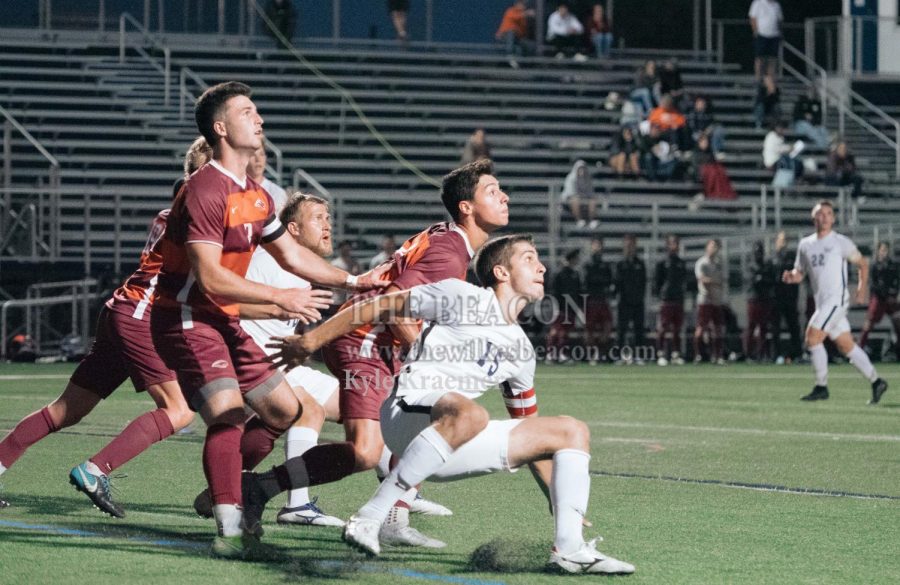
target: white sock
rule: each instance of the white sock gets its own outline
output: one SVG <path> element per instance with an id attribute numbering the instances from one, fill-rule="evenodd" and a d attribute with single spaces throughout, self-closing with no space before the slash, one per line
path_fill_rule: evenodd
<path id="1" fill-rule="evenodd" d="M 853 347 L 847 356 L 850 361 L 861 373 L 869 382 L 873 382 L 878 379 L 878 375 L 867 354 L 855 343 Z"/>
<path id="2" fill-rule="evenodd" d="M 218 504 L 213 506 L 213 513 L 217 526 L 218 532 L 220 536 L 237 536 L 242 534 L 242 510 L 237 505 L 229 504 Z"/>
<path id="3" fill-rule="evenodd" d="M 576 449 L 562 449 L 553 456 L 553 470 L 550 491 L 555 523 L 555 539 L 554 544 L 557 550 L 563 554 L 573 553 L 583 545 L 582 521 L 585 516 L 590 492 L 590 481 L 589 468 L 590 454 Z"/>
<path id="4" fill-rule="evenodd" d="M 309 427 L 292 427 L 286 432 L 285 453 L 286 459 L 298 457 L 317 444 L 319 432 Z M 300 488 L 289 491 L 287 507 L 292 508 L 304 506 L 310 502 L 308 488 Z"/>
<path id="5" fill-rule="evenodd" d="M 815 384 L 819 386 L 827 386 L 828 372 L 828 357 L 824 346 L 822 343 L 808 347 L 815 376 Z"/>
<path id="6" fill-rule="evenodd" d="M 375 470 L 379 481 L 383 481 L 390 473 L 390 461 L 392 454 L 390 450 L 387 446 L 384 446 L 378 463 Z"/>
<path id="7" fill-rule="evenodd" d="M 395 525 L 398 527 L 409 526 L 409 510 L 410 509 L 398 506 L 393 506 L 389 512 L 383 523 L 384 526 L 391 525 Z"/>
<path id="8" fill-rule="evenodd" d="M 89 472 L 94 475 L 107 475 L 98 466 L 89 460 L 84 464 Z"/>
<path id="9" fill-rule="evenodd" d="M 1 462 L 0 465 L 0 475 L 2 475 L 7 469 Z"/>
<path id="10" fill-rule="evenodd" d="M 417 435 L 407 447 L 393 471 L 381 483 L 375 494 L 357 513 L 361 516 L 383 522 L 394 504 L 399 499 L 411 488 L 419 484 L 437 471 L 447 460 L 454 451 L 433 426 L 429 426 Z"/>

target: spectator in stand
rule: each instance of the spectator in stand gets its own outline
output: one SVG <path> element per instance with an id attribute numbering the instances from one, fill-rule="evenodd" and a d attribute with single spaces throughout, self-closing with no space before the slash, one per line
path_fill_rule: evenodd
<path id="1" fill-rule="evenodd" d="M 788 284 L 777 278 L 775 285 L 775 298 L 772 325 L 773 336 L 778 363 L 790 362 L 799 358 L 801 354 L 801 343 L 798 308 L 799 284 Z M 776 275 L 793 269 L 795 261 L 795 253 L 787 248 L 787 239 L 785 231 L 779 231 L 775 240 L 775 253 L 772 261 L 776 269 Z M 781 349 L 780 339 L 782 320 L 789 334 L 790 342 L 786 352 Z"/>
<path id="2" fill-rule="evenodd" d="M 726 169 L 724 165 L 716 159 L 710 144 L 710 139 L 706 134 L 702 134 L 693 153 L 697 181 L 703 185 L 703 191 L 702 198 L 695 198 L 695 203 L 699 204 L 700 200 L 704 199 L 733 200 L 737 198 L 737 194 L 731 182 Z"/>
<path id="3" fill-rule="evenodd" d="M 640 145 L 631 127 L 626 126 L 621 129 L 614 139 L 611 148 L 611 155 L 609 161 L 610 166 L 616 174 L 618 179 L 623 179 L 626 175 L 632 178 L 638 178 L 640 174 Z"/>
<path id="4" fill-rule="evenodd" d="M 642 169 L 649 180 L 654 181 L 666 182 L 673 177 L 678 169 L 678 161 L 675 157 L 675 147 L 663 137 L 659 128 L 647 122 L 648 134 L 642 137 L 641 144 L 641 161 Z"/>
<path id="5" fill-rule="evenodd" d="M 548 333 L 547 340 L 547 361 L 552 362 L 554 356 L 559 364 L 569 360 L 566 354 L 571 334 L 574 330 L 578 317 L 575 307 L 581 307 L 582 281 L 578 268 L 579 262 L 580 250 L 574 249 L 567 253 L 563 264 L 553 277 L 552 282 L 552 288 L 558 311 Z"/>
<path id="6" fill-rule="evenodd" d="M 491 158 L 491 148 L 486 139 L 486 134 L 484 128 L 477 128 L 468 138 L 464 146 L 461 161 L 461 166 L 465 165 L 478 160 Z"/>
<path id="7" fill-rule="evenodd" d="M 613 323 L 608 300 L 613 290 L 613 273 L 611 264 L 603 259 L 603 238 L 596 237 L 591 240 L 591 257 L 584 270 L 584 283 L 586 296 L 584 343 L 588 351 L 593 347 L 597 347 L 597 356 L 604 360 L 608 352 Z M 590 365 L 596 365 L 596 359 L 590 357 Z"/>
<path id="8" fill-rule="evenodd" d="M 750 266 L 750 283 L 748 293 L 747 309 L 748 323 L 745 331 L 744 346 L 744 351 L 747 361 L 759 361 L 768 355 L 766 338 L 771 334 L 776 284 L 780 279 L 775 264 L 765 258 L 765 250 L 763 241 L 756 241 L 753 245 L 753 255 Z"/>
<path id="9" fill-rule="evenodd" d="M 685 116 L 678 109 L 671 95 L 665 94 L 661 97 L 659 106 L 653 109 L 650 113 L 648 120 L 652 126 L 659 129 L 663 138 L 671 144 L 676 145 L 683 151 L 689 150 L 689 145 L 687 125 Z"/>
<path id="10" fill-rule="evenodd" d="M 645 346 L 645 333 L 644 329 L 645 313 L 645 297 L 647 281 L 646 265 L 637 255 L 637 241 L 635 236 L 629 233 L 623 237 L 623 259 L 616 264 L 614 286 L 618 301 L 617 330 L 617 342 L 621 349 L 627 347 L 627 335 L 630 325 L 633 330 L 633 348 Z M 628 358 L 623 361 L 629 362 Z"/>
<path id="11" fill-rule="evenodd" d="M 704 96 L 696 96 L 694 100 L 693 107 L 686 117 L 687 127 L 693 141 L 697 143 L 701 135 L 705 135 L 709 137 L 712 150 L 717 160 L 724 158 L 725 130 L 722 125 L 715 122 L 711 100 Z"/>
<path id="12" fill-rule="evenodd" d="M 596 212 L 598 199 L 593 186 L 593 180 L 587 162 L 579 159 L 574 164 L 572 169 L 566 176 L 561 197 L 568 206 L 575 220 L 577 228 L 583 228 L 587 225 L 588 229 L 596 229 L 599 225 Z M 583 207 L 587 207 L 587 216 L 583 214 Z"/>
<path id="13" fill-rule="evenodd" d="M 407 23 L 407 18 L 410 4 L 408 0 L 387 0 L 387 6 L 396 34 L 397 40 L 404 43 L 408 40 Z"/>
<path id="14" fill-rule="evenodd" d="M 393 234 L 386 234 L 382 239 L 380 251 L 369 260 L 369 268 L 372 269 L 386 261 L 392 257 L 397 248 Z"/>
<path id="15" fill-rule="evenodd" d="M 524 55 L 528 38 L 528 19 L 534 17 L 534 10 L 527 8 L 526 0 L 516 0 L 504 13 L 501 23 L 495 35 L 495 39 L 505 41 L 506 53 L 510 66 L 516 69 L 520 66 L 515 57 Z"/>
<path id="16" fill-rule="evenodd" d="M 763 80 L 762 84 L 758 85 L 754 106 L 754 113 L 757 129 L 770 125 L 775 121 L 781 119 L 781 92 L 777 86 L 774 75 L 766 75 Z"/>
<path id="17" fill-rule="evenodd" d="M 780 120 L 774 123 L 771 130 L 767 134 L 764 140 L 762 154 L 763 164 L 766 169 L 774 172 L 776 164 L 782 156 L 790 152 L 790 147 L 786 144 L 785 139 L 786 125 Z"/>
<path id="18" fill-rule="evenodd" d="M 675 58 L 671 58 L 664 62 L 659 72 L 659 100 L 665 95 L 670 95 L 677 108 L 682 109 L 687 107 L 684 101 L 687 97 L 685 93 L 682 79 L 680 69 Z"/>
<path id="19" fill-rule="evenodd" d="M 755 57 L 754 64 L 755 75 L 758 81 L 764 74 L 774 77 L 778 58 L 781 38 L 781 23 L 783 19 L 783 14 L 778 0 L 753 0 L 749 12 L 750 23 L 753 35 L 753 44 Z"/>
<path id="20" fill-rule="evenodd" d="M 900 302 L 898 302 L 898 292 L 900 292 L 900 265 L 891 256 L 890 245 L 886 242 L 881 242 L 878 246 L 875 261 L 872 266 L 871 271 L 870 289 L 871 295 L 859 342 L 859 346 L 867 350 L 871 355 L 871 351 L 867 347 L 867 340 L 873 328 L 880 323 L 883 317 L 887 315 L 893 327 L 895 335 L 900 339 Z"/>
<path id="21" fill-rule="evenodd" d="M 654 60 L 649 60 L 636 72 L 634 88 L 630 94 L 630 99 L 642 108 L 642 115 L 647 115 L 656 106 L 655 95 L 658 89 L 659 78 L 656 71 L 656 64 Z"/>
<path id="22" fill-rule="evenodd" d="M 584 28 L 576 16 L 570 10 L 568 2 L 561 2 L 556 10 L 548 17 L 547 32 L 546 37 L 556 51 L 556 58 L 561 59 L 567 56 L 572 57 L 577 61 L 586 61 L 586 56 L 582 53 L 584 49 L 583 42 Z"/>
<path id="23" fill-rule="evenodd" d="M 671 234 L 666 239 L 667 257 L 656 264 L 654 276 L 653 292 L 660 300 L 660 306 L 657 325 L 657 365 L 664 366 L 670 364 L 683 365 L 684 361 L 681 355 L 681 334 L 684 321 L 684 303 L 688 281 L 688 270 L 685 262 L 679 255 L 680 242 L 677 235 Z"/>
<path id="24" fill-rule="evenodd" d="M 829 137 L 827 129 L 822 124 L 822 103 L 817 98 L 815 87 L 809 87 L 806 95 L 800 97 L 795 104 L 793 115 L 794 131 L 812 141 L 817 147 L 827 148 L 829 144 Z"/>
<path id="25" fill-rule="evenodd" d="M 278 31 L 286 40 L 290 45 L 295 30 L 296 18 L 296 10 L 291 0 L 269 0 L 265 8 L 265 14 L 273 23 Z M 266 33 L 274 38 L 278 47 L 284 47 L 283 43 L 268 26 L 264 26 Z"/>
<path id="26" fill-rule="evenodd" d="M 352 275 L 358 275 L 362 273 L 362 269 L 359 263 L 353 257 L 354 243 L 349 240 L 345 240 L 339 243 L 338 252 L 338 257 L 331 261 L 331 264 L 347 272 Z M 335 306 L 339 306 L 345 302 L 348 297 L 348 293 L 344 291 L 334 291 L 332 302 Z"/>
<path id="27" fill-rule="evenodd" d="M 698 288 L 697 301 L 697 322 L 693 338 L 694 352 L 694 362 L 699 363 L 702 359 L 701 346 L 704 334 L 708 334 L 710 354 L 710 362 L 722 365 L 726 364 L 723 355 L 724 316 L 722 307 L 724 298 L 724 271 L 718 255 L 720 248 L 719 240 L 711 239 L 706 244 L 705 255 L 697 260 L 694 270 Z"/>
<path id="28" fill-rule="evenodd" d="M 591 15 L 587 23 L 587 29 L 597 58 L 601 58 L 608 57 L 613 43 L 612 27 L 606 15 L 604 5 L 600 3 L 593 4 Z"/>
<path id="29" fill-rule="evenodd" d="M 828 157 L 827 164 L 827 169 L 825 177 L 825 183 L 834 186 L 852 186 L 852 197 L 862 203 L 862 185 L 864 180 L 858 171 L 855 162 L 855 157 L 849 150 L 847 143 L 842 140 L 837 142 Z"/>

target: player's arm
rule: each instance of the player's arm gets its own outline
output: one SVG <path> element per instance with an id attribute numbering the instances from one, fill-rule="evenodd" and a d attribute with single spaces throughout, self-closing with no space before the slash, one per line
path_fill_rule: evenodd
<path id="1" fill-rule="evenodd" d="M 199 288 L 205 294 L 215 297 L 221 297 L 235 303 L 248 304 L 274 304 L 286 311 L 303 315 L 307 319 L 317 320 L 321 318 L 318 310 L 327 308 L 331 292 L 311 289 L 281 289 L 247 280 L 221 265 L 222 247 L 213 243 L 189 242 L 185 247 Z"/>
<path id="2" fill-rule="evenodd" d="M 848 261 L 856 266 L 858 270 L 858 284 L 856 294 L 856 302 L 860 304 L 865 304 L 868 289 L 869 263 L 865 257 L 857 251 L 848 258 Z"/>
<path id="3" fill-rule="evenodd" d="M 274 304 L 251 304 L 243 303 L 239 305 L 239 315 L 241 319 L 250 320 L 254 320 L 277 319 L 281 320 L 298 319 L 305 323 L 309 323 L 305 316 L 298 313 L 292 313 Z"/>
<path id="4" fill-rule="evenodd" d="M 417 338 L 420 331 L 419 320 L 415 319 L 408 319 L 398 315 L 388 324 L 394 336 L 402 345 L 407 346 L 411 345 Z M 400 288 L 392 284 L 384 292 L 387 294 L 399 292 Z"/>
<path id="5" fill-rule="evenodd" d="M 785 284 L 798 284 L 802 282 L 805 275 L 802 269 L 802 258 L 803 258 L 801 249 L 798 247 L 793 269 L 789 271 L 787 270 L 783 271 L 781 279 Z"/>
<path id="6" fill-rule="evenodd" d="M 292 335 L 281 338 L 273 337 L 273 341 L 266 346 L 279 350 L 269 359 L 279 366 L 284 366 L 286 371 L 303 364 L 310 355 L 323 346 L 365 324 L 389 322 L 399 317 L 411 317 L 409 307 L 410 290 L 406 290 L 377 296 L 362 302 L 354 304 L 344 309 L 315 329 L 302 335 Z"/>
<path id="7" fill-rule="evenodd" d="M 355 276 L 331 264 L 312 251 L 297 243 L 288 233 L 284 232 L 276 239 L 263 245 L 283 269 L 309 281 L 333 288 L 344 288 L 354 290 L 366 290 L 386 286 L 389 282 L 381 279 L 381 275 L 388 269 L 373 270 L 359 276 Z"/>

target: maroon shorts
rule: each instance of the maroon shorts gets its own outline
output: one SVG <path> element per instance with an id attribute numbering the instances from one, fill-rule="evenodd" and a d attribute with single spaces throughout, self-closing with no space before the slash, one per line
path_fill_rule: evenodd
<path id="1" fill-rule="evenodd" d="M 883 299 L 873 295 L 870 299 L 866 316 L 867 321 L 874 325 L 881 321 L 885 315 L 891 317 L 900 311 L 900 303 L 895 299 Z"/>
<path id="2" fill-rule="evenodd" d="M 608 302 L 604 300 L 588 298 L 585 311 L 585 329 L 589 332 L 596 332 L 611 329 L 612 323 L 612 314 Z"/>
<path id="3" fill-rule="evenodd" d="M 132 317 L 129 311 L 119 311 L 103 306 L 98 317 L 96 335 L 89 353 L 80 363 L 69 380 L 77 386 L 89 390 L 104 399 L 110 395 L 130 376 L 136 391 L 143 391 L 152 385 L 175 380 L 175 373 L 167 367 L 156 351 L 150 336 L 150 324 L 146 317 L 142 320 Z"/>
<path id="4" fill-rule="evenodd" d="M 774 305 L 769 301 L 754 300 L 750 299 L 747 304 L 748 318 L 748 326 L 760 326 L 762 330 L 766 330 L 771 323 L 774 312 Z"/>
<path id="5" fill-rule="evenodd" d="M 684 308 L 683 301 L 663 301 L 660 306 L 659 315 L 659 329 L 663 331 L 680 331 L 683 325 L 684 319 Z"/>
<path id="6" fill-rule="evenodd" d="M 724 325 L 724 317 L 721 305 L 707 304 L 702 304 L 698 306 L 697 315 L 697 326 L 703 329 L 712 329 L 717 332 L 721 330 Z"/>
<path id="7" fill-rule="evenodd" d="M 208 316 L 194 312 L 190 321 L 182 321 L 181 312 L 156 308 L 151 316 L 151 328 L 154 344 L 167 365 L 175 371 L 185 397 L 192 409 L 198 410 L 209 396 L 221 390 L 238 389 L 244 395 L 262 396 L 276 387 L 283 379 L 281 372 L 266 360 L 266 354 L 240 326 L 238 319 Z"/>
<path id="8" fill-rule="evenodd" d="M 360 340 L 352 337 L 341 337 L 323 348 L 323 357 L 326 365 L 334 376 L 338 378 L 341 392 L 339 398 L 341 420 L 360 419 L 380 420 L 381 406 L 393 390 L 395 374 L 399 371 L 401 361 L 393 354 L 386 356 L 360 357 L 359 352 Z"/>

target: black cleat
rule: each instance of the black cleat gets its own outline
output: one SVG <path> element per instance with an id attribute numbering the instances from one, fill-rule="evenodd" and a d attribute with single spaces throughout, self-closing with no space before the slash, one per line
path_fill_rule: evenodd
<path id="1" fill-rule="evenodd" d="M 888 389 L 888 385 L 886 381 L 880 378 L 873 382 L 871 386 L 872 390 L 872 397 L 867 404 L 872 405 L 878 404 L 882 396 Z"/>
<path id="2" fill-rule="evenodd" d="M 264 491 L 256 474 L 245 470 L 242 474 L 243 527 L 244 533 L 250 535 L 258 539 L 263 536 L 262 519 L 265 508 L 269 498 Z"/>
<path id="3" fill-rule="evenodd" d="M 829 398 L 828 390 L 826 386 L 816 385 L 813 389 L 809 394 L 802 397 L 801 400 L 806 401 L 810 401 L 825 400 Z"/>
<path id="4" fill-rule="evenodd" d="M 2 499 L 0 499 L 0 509 L 5 508 L 10 506 L 10 503 Z"/>
<path id="5" fill-rule="evenodd" d="M 70 471 L 69 481 L 77 490 L 86 494 L 98 509 L 105 513 L 117 518 L 125 518 L 125 511 L 112 500 L 109 477 L 104 474 L 96 475 L 88 471 L 86 462 L 77 466 Z"/>

